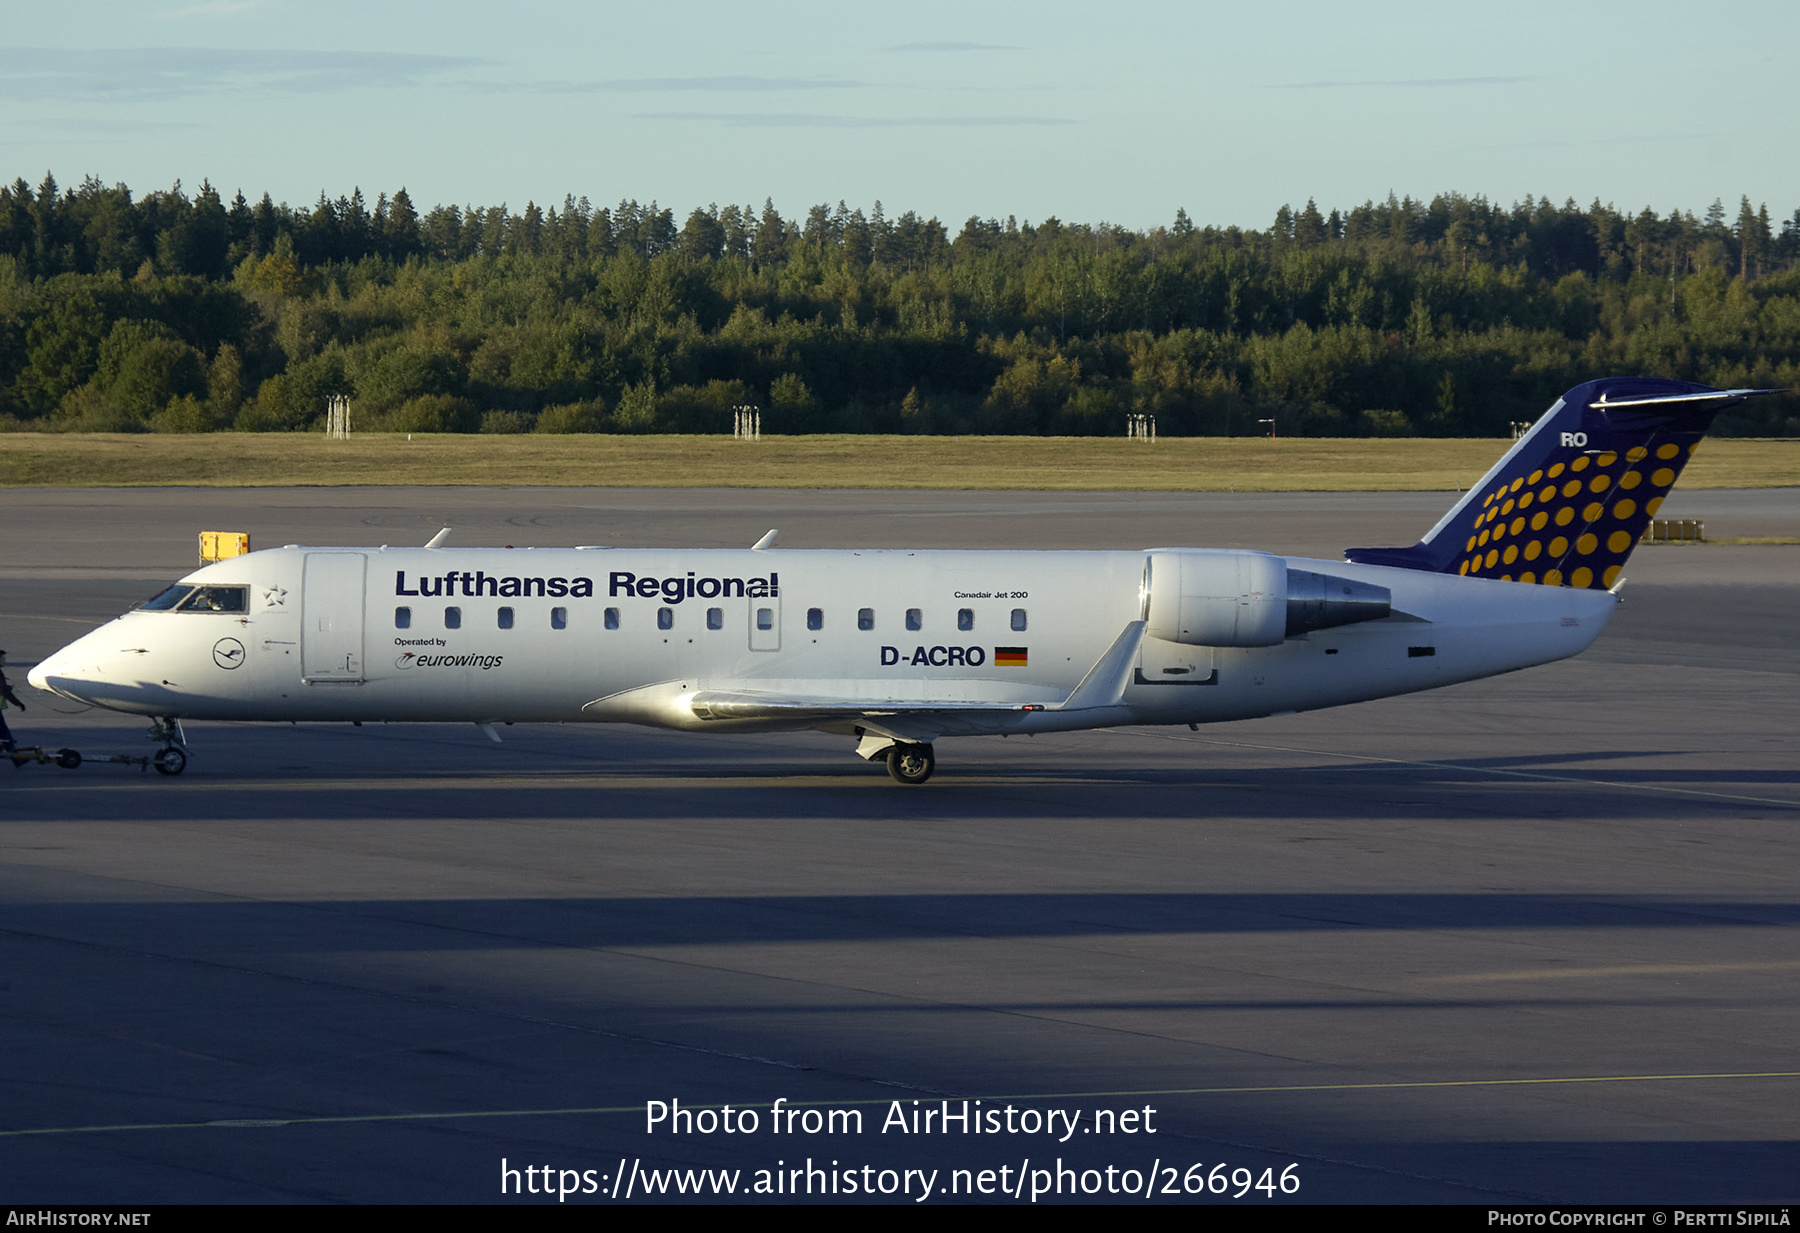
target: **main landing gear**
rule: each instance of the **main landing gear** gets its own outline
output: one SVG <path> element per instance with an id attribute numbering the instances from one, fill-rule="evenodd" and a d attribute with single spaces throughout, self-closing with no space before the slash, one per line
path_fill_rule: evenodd
<path id="1" fill-rule="evenodd" d="M 898 743 L 889 748 L 885 757 L 890 776 L 899 783 L 909 785 L 922 784 L 930 778 L 935 766 L 933 746 L 929 744 Z"/>

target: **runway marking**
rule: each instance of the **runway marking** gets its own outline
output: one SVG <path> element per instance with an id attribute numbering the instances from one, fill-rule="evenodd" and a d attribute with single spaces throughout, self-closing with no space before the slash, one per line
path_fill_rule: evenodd
<path id="1" fill-rule="evenodd" d="M 103 618 L 95 620 L 44 615 L 40 613 L 0 613 L 0 619 L 17 620 L 35 620 L 82 624 L 94 629 L 114 618 Z M 28 666 L 35 667 L 35 663 L 28 665 L 21 663 L 15 663 L 9 666 L 24 668 Z"/>
<path id="2" fill-rule="evenodd" d="M 788 777 L 708 775 L 699 779 L 677 771 L 661 777 L 610 775 L 603 773 L 560 773 L 548 776 L 491 776 L 473 775 L 420 778 L 354 779 L 333 776 L 323 767 L 315 778 L 256 778 L 200 780 L 185 777 L 179 783 L 159 783 L 159 789 L 193 792 L 241 792 L 248 788 L 279 790 L 373 791 L 460 790 L 566 789 L 603 787 L 618 790 L 667 788 L 673 786 L 740 791 L 747 787 L 789 790 L 800 784 L 887 789 L 890 779 L 857 774 L 855 768 L 842 777 L 816 775 Z M 110 782 L 85 781 L 82 786 L 89 791 L 142 791 L 141 782 L 135 780 Z M 1068 781 L 1046 779 L 1026 782 L 1063 783 Z M 66 782 L 62 780 L 39 780 L 39 784 Z M 23 783 L 20 790 L 30 790 L 33 785 Z"/>
<path id="3" fill-rule="evenodd" d="M 941 1097 L 956 1100 L 970 1099 L 986 1102 L 1204 1095 L 1262 1094 L 1524 1086 L 1579 1085 L 1710 1080 L 1800 1078 L 1800 1071 L 1786 1072 L 1736 1072 L 1557 1077 L 1222 1087 L 1175 1089 L 1134 1089 L 1002 1095 Z M 286 1118 L 243 1118 L 188 1122 L 142 1123 L 0 1130 L 0 1138 L 113 1132 L 223 1128 L 267 1128 L 292 1126 L 608 1114 L 642 1112 L 643 1104 L 535 1109 L 322 1116 Z M 895 1098 L 885 1097 L 842 1100 L 785 1101 L 789 1107 L 885 1105 Z M 734 1108 L 773 1108 L 772 1102 L 731 1102 Z M 722 1104 L 693 1104 L 692 1110 L 724 1108 Z"/>
<path id="4" fill-rule="evenodd" d="M 1800 809 L 1800 802 L 1650 784 L 1633 784 L 1587 778 L 1474 766 L 1450 762 L 1423 761 L 1197 737 L 1114 728 L 1102 730 L 1117 735 L 1242 748 L 1295 753 L 1318 757 L 1331 757 L 1354 761 L 1483 774 L 1532 780 L 1688 795 L 1720 799 L 1752 802 Z"/>
<path id="5" fill-rule="evenodd" d="M 1695 975 L 1713 973 L 1790 970 L 1800 968 L 1800 960 L 1700 964 L 1652 964 L 1560 969 L 1533 969 L 1504 972 L 1449 975 L 1425 978 L 1426 983 L 1460 983 L 1522 981 L 1564 978 L 1585 978 L 1642 975 Z"/>

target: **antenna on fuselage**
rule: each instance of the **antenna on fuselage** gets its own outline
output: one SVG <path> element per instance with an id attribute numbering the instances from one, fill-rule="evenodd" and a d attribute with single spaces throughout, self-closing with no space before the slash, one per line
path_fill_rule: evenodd
<path id="1" fill-rule="evenodd" d="M 779 534 L 778 529 L 771 529 L 751 547 L 751 551 L 761 551 L 771 548 L 774 544 Z"/>
<path id="2" fill-rule="evenodd" d="M 423 547 L 427 549 L 433 549 L 441 547 L 447 539 L 451 532 L 451 528 L 445 527 L 430 539 Z"/>

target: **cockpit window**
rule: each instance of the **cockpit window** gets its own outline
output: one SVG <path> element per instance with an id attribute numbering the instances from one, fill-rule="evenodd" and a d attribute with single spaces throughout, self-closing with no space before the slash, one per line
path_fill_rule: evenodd
<path id="1" fill-rule="evenodd" d="M 244 613 L 247 609 L 247 587 L 202 586 L 193 588 L 193 593 L 180 603 L 178 611 L 193 612 Z"/>
<path id="2" fill-rule="evenodd" d="M 175 585 L 169 587 L 139 606 L 140 610 L 165 611 L 173 609 L 196 588 L 186 585 Z"/>

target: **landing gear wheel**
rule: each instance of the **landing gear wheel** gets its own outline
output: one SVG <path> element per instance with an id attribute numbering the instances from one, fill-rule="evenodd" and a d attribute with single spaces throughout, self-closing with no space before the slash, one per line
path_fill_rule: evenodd
<path id="1" fill-rule="evenodd" d="M 932 746 L 928 744 L 896 744 L 887 751 L 887 767 L 892 778 L 900 783 L 910 785 L 922 784 L 930 778 L 935 764 Z"/>
<path id="2" fill-rule="evenodd" d="M 153 758 L 153 765 L 159 773 L 170 776 L 180 775 L 185 768 L 187 761 L 185 753 L 180 748 L 171 747 L 160 750 Z"/>
<path id="3" fill-rule="evenodd" d="M 59 767 L 72 770 L 78 768 L 82 762 L 82 756 L 78 751 L 64 748 L 58 751 L 55 757 L 55 762 Z"/>

